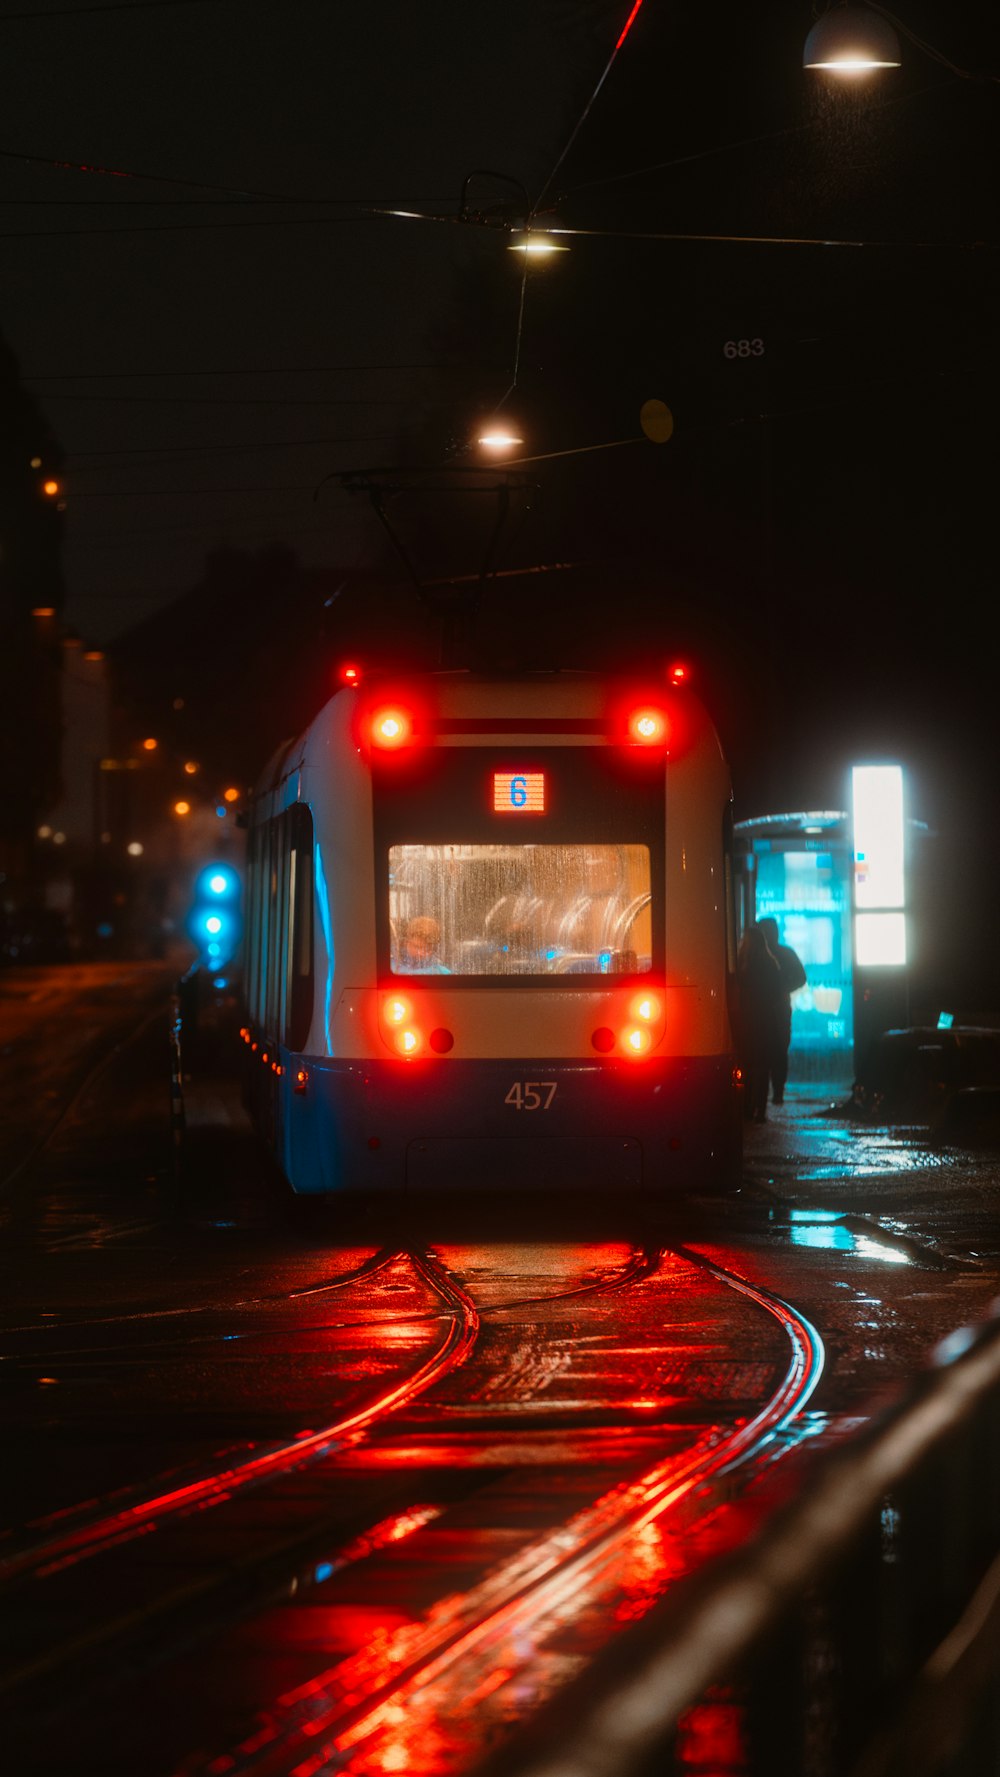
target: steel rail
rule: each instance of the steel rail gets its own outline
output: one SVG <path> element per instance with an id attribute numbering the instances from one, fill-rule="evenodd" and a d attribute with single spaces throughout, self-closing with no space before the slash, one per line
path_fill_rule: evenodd
<path id="1" fill-rule="evenodd" d="M 937 1348 L 925 1373 L 843 1447 L 820 1457 L 781 1514 L 771 1514 L 748 1543 L 680 1586 L 546 1706 L 531 1724 L 475 1768 L 477 1777 L 638 1777 L 688 1768 L 673 1762 L 679 1723 L 707 1694 L 733 1686 L 751 1725 L 742 1768 L 753 1777 L 833 1769 L 847 1777 L 922 1777 L 945 1772 L 971 1777 L 1000 1768 L 1000 1722 L 994 1689 L 992 1726 L 982 1712 L 1000 1671 L 1000 1444 L 1000 1303 L 982 1325 L 961 1329 Z M 810 1608 L 824 1626 L 816 1653 L 810 1655 Z M 886 1556 L 886 1510 L 899 1546 Z M 808 1744 L 820 1731 L 819 1765 L 809 1761 Z"/>
<path id="2" fill-rule="evenodd" d="M 313 1432 L 228 1462 L 223 1467 L 161 1491 L 138 1490 L 128 1503 L 100 1514 L 51 1537 L 0 1562 L 0 1584 L 26 1577 L 41 1579 L 148 1532 L 175 1516 L 212 1507 L 230 1499 L 240 1489 L 263 1482 L 335 1453 L 342 1445 L 408 1403 L 466 1360 L 479 1333 L 479 1315 L 472 1300 L 432 1259 L 413 1253 L 407 1255 L 419 1276 L 440 1296 L 449 1312 L 444 1336 L 435 1350 L 414 1371 L 364 1405 Z"/>
<path id="3" fill-rule="evenodd" d="M 699 1442 L 684 1459 L 661 1461 L 636 1480 L 619 1486 L 495 1570 L 471 1592 L 447 1600 L 430 1612 L 423 1625 L 408 1625 L 399 1634 L 396 1666 L 387 1649 L 365 1650 L 333 1666 L 281 1698 L 261 1717 L 249 1739 L 222 1755 L 226 1777 L 272 1777 L 293 1770 L 296 1777 L 336 1767 L 379 1732 L 389 1712 L 395 1714 L 448 1667 L 492 1637 L 539 1624 L 585 1583 L 605 1570 L 625 1542 L 695 1492 L 761 1454 L 810 1398 L 823 1371 L 823 1343 L 816 1329 L 787 1302 L 688 1248 L 672 1250 L 777 1317 L 789 1338 L 791 1353 L 787 1370 L 770 1400 L 748 1422 Z M 207 1766 L 184 1765 L 176 1777 L 193 1777 Z"/>

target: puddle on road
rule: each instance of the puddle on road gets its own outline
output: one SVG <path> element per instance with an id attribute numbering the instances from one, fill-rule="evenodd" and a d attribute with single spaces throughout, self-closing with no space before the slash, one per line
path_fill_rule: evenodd
<path id="1" fill-rule="evenodd" d="M 851 1228 L 843 1219 L 843 1212 L 820 1210 L 792 1209 L 788 1215 L 790 1239 L 794 1245 L 852 1254 L 856 1257 L 896 1264 L 913 1264 L 912 1256 L 901 1247 L 879 1239 L 869 1233 Z"/>

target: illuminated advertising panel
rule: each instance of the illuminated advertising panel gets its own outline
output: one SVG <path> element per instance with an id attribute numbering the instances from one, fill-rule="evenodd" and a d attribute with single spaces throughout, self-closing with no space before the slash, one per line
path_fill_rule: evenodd
<path id="1" fill-rule="evenodd" d="M 855 766 L 852 771 L 854 852 L 855 960 L 859 966 L 898 967 L 906 963 L 906 941 L 904 879 L 904 831 L 902 769 L 898 766 Z"/>

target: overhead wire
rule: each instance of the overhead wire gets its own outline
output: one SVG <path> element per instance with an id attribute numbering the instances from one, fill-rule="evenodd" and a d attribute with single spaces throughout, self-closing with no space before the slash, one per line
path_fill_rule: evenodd
<path id="1" fill-rule="evenodd" d="M 531 214 L 536 214 L 556 175 L 582 128 L 621 50 L 631 31 L 644 0 L 633 0 L 632 8 L 607 62 L 577 122 L 536 197 Z"/>

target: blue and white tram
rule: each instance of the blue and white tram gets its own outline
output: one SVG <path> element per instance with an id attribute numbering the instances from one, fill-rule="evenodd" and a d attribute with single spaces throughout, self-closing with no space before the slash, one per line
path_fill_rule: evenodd
<path id="1" fill-rule="evenodd" d="M 677 669 L 674 677 L 627 688 L 589 674 L 556 672 L 502 680 L 454 671 L 358 683 L 335 694 L 304 733 L 274 756 L 254 791 L 249 812 L 244 974 L 247 1100 L 255 1125 L 295 1192 L 542 1191 L 659 1193 L 736 1184 L 741 1164 L 742 1116 L 731 1021 L 734 952 L 730 777 L 712 721 Z"/>

